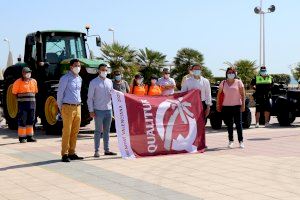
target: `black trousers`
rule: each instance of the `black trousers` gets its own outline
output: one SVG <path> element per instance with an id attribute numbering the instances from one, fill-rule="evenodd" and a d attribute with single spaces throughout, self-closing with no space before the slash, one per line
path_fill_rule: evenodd
<path id="1" fill-rule="evenodd" d="M 243 142 L 243 138 L 242 121 L 242 117 L 241 106 L 237 105 L 239 106 L 223 106 L 222 109 L 222 113 L 224 121 L 227 126 L 228 136 L 229 141 L 234 141 L 233 136 L 233 123 L 235 123 L 237 131 L 238 137 L 239 142 Z"/>

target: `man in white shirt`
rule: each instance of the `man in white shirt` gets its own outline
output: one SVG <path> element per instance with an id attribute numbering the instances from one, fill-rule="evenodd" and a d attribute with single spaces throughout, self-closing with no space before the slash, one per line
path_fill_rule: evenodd
<path id="1" fill-rule="evenodd" d="M 209 115 L 210 111 L 210 107 L 212 104 L 211 89 L 209 81 L 201 75 L 202 66 L 198 65 L 200 64 L 196 64 L 192 66 L 193 77 L 186 79 L 182 87 L 181 92 L 184 92 L 189 91 L 195 89 L 197 89 L 201 91 L 201 98 L 205 115 L 205 118 Z"/>
<path id="2" fill-rule="evenodd" d="M 176 84 L 174 79 L 172 78 L 170 78 L 170 70 L 168 68 L 164 68 L 163 71 L 163 77 L 159 78 L 157 83 L 160 87 L 161 85 L 162 91 L 162 95 L 170 95 L 174 94 L 174 89 L 176 88 Z"/>

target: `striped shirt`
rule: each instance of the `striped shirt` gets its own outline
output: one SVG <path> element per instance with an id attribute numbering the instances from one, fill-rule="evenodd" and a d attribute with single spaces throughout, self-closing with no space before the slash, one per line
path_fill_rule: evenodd
<path id="1" fill-rule="evenodd" d="M 13 94 L 17 95 L 17 100 L 20 102 L 34 102 L 35 100 L 35 94 L 38 93 L 38 89 L 36 80 L 31 78 L 27 81 L 26 81 L 22 78 L 20 78 L 16 80 L 13 85 L 12 92 Z"/>

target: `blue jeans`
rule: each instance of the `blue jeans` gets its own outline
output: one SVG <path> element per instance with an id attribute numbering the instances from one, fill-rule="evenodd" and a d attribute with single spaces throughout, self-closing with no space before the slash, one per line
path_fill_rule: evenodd
<path id="1" fill-rule="evenodd" d="M 109 133 L 111 125 L 112 119 L 112 110 L 95 110 L 95 125 L 94 138 L 95 152 L 99 152 L 101 134 L 102 132 L 104 147 L 104 151 L 107 152 L 109 151 Z"/>

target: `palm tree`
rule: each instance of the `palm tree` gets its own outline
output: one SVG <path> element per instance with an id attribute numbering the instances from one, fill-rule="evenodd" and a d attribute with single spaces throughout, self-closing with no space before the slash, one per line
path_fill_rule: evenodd
<path id="1" fill-rule="evenodd" d="M 298 66 L 292 69 L 292 74 L 295 80 L 299 81 L 300 79 L 300 63 L 299 63 L 296 65 Z"/>
<path id="2" fill-rule="evenodd" d="M 136 51 L 130 48 L 129 45 L 122 45 L 117 42 L 110 44 L 104 43 L 101 48 L 101 50 L 103 54 L 102 55 L 105 61 L 108 62 L 112 69 L 113 70 L 118 69 L 122 70 L 125 78 L 130 81 L 134 75 L 138 72 L 138 68 L 135 63 Z"/>
<path id="3" fill-rule="evenodd" d="M 180 85 L 183 76 L 185 76 L 188 72 L 189 65 L 190 66 L 194 64 L 198 64 L 202 65 L 202 75 L 207 78 L 209 79 L 213 78 L 212 73 L 207 67 L 204 66 L 203 67 L 204 61 L 203 55 L 198 51 L 194 49 L 188 48 L 183 48 L 179 50 L 178 51 L 176 56 L 174 59 L 175 68 L 172 70 L 172 74 L 175 78 L 177 85 L 178 88 L 182 87 Z"/>
<path id="4" fill-rule="evenodd" d="M 150 76 L 153 74 L 157 74 L 155 75 L 160 76 L 160 67 L 164 66 L 167 61 L 166 60 L 166 55 L 158 51 L 151 50 L 147 48 L 144 49 L 140 49 L 137 55 L 137 59 L 136 57 L 137 62 L 141 68 L 141 72 L 144 76 L 145 82 L 149 82 Z"/>
<path id="5" fill-rule="evenodd" d="M 231 67 L 232 67 L 236 68 L 238 75 L 238 77 L 242 80 L 245 85 L 245 86 L 247 89 L 250 84 L 252 79 L 256 76 L 257 72 L 257 69 L 255 61 L 251 61 L 246 59 L 242 59 L 237 61 L 233 64 L 229 62 L 225 62 L 225 64 L 227 64 Z"/>
<path id="6" fill-rule="evenodd" d="M 163 66 L 166 62 L 166 55 L 158 51 L 151 50 L 147 48 L 146 47 L 144 51 L 144 49 L 140 49 L 137 55 L 137 62 L 141 65 L 139 66 L 146 67 L 153 67 L 151 68 L 159 67 Z"/>

